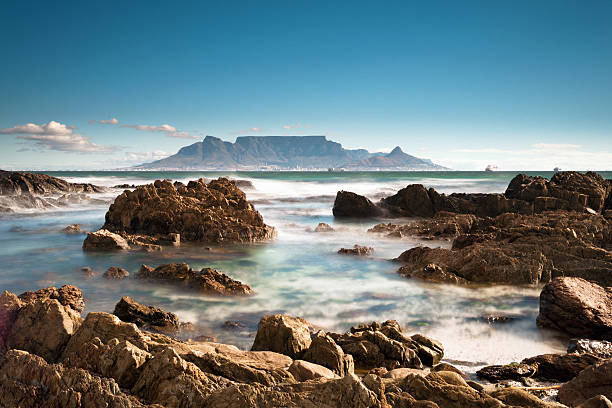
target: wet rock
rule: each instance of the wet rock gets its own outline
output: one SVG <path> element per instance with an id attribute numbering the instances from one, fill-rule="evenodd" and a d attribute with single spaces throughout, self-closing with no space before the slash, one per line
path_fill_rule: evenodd
<path id="1" fill-rule="evenodd" d="M 320 331 L 313 337 L 309 348 L 304 353 L 302 358 L 307 361 L 313 363 L 326 367 L 338 375 L 341 376 L 354 372 L 354 364 L 352 356 L 344 353 L 341 347 L 338 346 L 331 337 Z"/>
<path id="2" fill-rule="evenodd" d="M 606 341 L 593 340 L 585 339 L 572 339 L 569 343 L 567 353 L 586 353 L 594 355 L 601 358 L 612 358 L 612 342 Z"/>
<path id="3" fill-rule="evenodd" d="M 79 234 L 83 232 L 80 225 L 78 224 L 71 224 L 62 229 L 61 232 L 63 232 L 69 234 Z"/>
<path id="4" fill-rule="evenodd" d="M 158 180 L 151 184 L 138 187 L 133 191 L 125 191 L 116 198 L 106 214 L 106 221 L 103 228 L 125 236 L 136 234 L 155 240 L 161 236 L 166 237 L 170 234 L 180 234 L 181 240 L 188 242 L 253 242 L 272 238 L 275 234 L 275 229 L 264 224 L 263 218 L 233 181 L 224 178 L 220 178 L 207 184 L 203 179 L 191 181 L 186 185 L 180 183 L 176 185 L 166 180 Z M 161 242 L 148 242 L 156 245 Z"/>
<path id="5" fill-rule="evenodd" d="M 400 268 L 397 272 L 402 276 L 413 279 L 417 279 L 424 282 L 440 283 L 461 284 L 465 285 L 469 283 L 469 281 L 454 274 L 446 271 L 438 265 L 431 263 L 420 269 L 407 265 Z"/>
<path id="6" fill-rule="evenodd" d="M 335 217 L 365 218 L 378 216 L 382 214 L 382 210 L 378 207 L 367 198 L 351 192 L 345 191 L 339 191 L 336 196 L 332 212 Z"/>
<path id="7" fill-rule="evenodd" d="M 277 314 L 265 316 L 260 320 L 256 336 L 251 350 L 256 351 L 272 351 L 283 354 L 295 359 L 299 357 L 311 345 L 310 326 L 308 322 L 303 319 L 286 315 Z"/>
<path id="8" fill-rule="evenodd" d="M 178 317 L 174 314 L 153 306 L 146 306 L 136 302 L 130 296 L 124 296 L 116 305 L 113 314 L 121 319 L 122 321 L 136 324 L 138 327 L 146 329 L 169 333 L 179 332 L 180 326 Z"/>
<path id="9" fill-rule="evenodd" d="M 324 232 L 333 232 L 335 231 L 333 227 L 332 228 L 329 224 L 323 223 L 319 223 L 315 229 L 314 228 L 314 232 L 319 232 L 317 233 Z"/>
<path id="10" fill-rule="evenodd" d="M 88 233 L 83 245 L 83 250 L 129 250 L 130 247 L 125 239 L 119 235 L 111 232 L 105 229 L 102 229 L 97 231 Z"/>
<path id="11" fill-rule="evenodd" d="M 354 245 L 353 248 L 341 248 L 338 252 L 339 254 L 352 255 L 363 256 L 367 256 L 371 255 L 375 248 L 357 245 Z"/>
<path id="12" fill-rule="evenodd" d="M 56 361 L 67 342 L 80 325 L 80 314 L 68 307 L 63 305 L 56 299 L 45 299 L 43 300 L 35 300 L 26 304 L 20 308 L 6 341 L 9 348 L 24 350 L 42 357 L 47 361 L 52 362 Z"/>
<path id="13" fill-rule="evenodd" d="M 306 361 L 302 360 L 294 360 L 288 370 L 293 376 L 297 381 L 307 381 L 312 379 L 321 378 L 327 378 L 332 379 L 338 377 L 331 370 L 321 365 Z"/>
<path id="14" fill-rule="evenodd" d="M 510 315 L 496 312 L 497 313 L 488 313 L 482 314 L 479 318 L 479 320 L 487 323 L 493 325 L 493 324 L 508 323 L 515 321 L 521 317 L 519 316 Z"/>
<path id="15" fill-rule="evenodd" d="M 79 272 L 89 278 L 93 277 L 95 275 L 95 271 L 90 267 L 81 267 L 80 269 L 79 267 Z"/>
<path id="16" fill-rule="evenodd" d="M 135 398 L 125 394 L 114 380 L 93 375 L 87 371 L 81 369 L 67 368 L 59 364 L 49 364 L 41 357 L 19 350 L 10 350 L 0 358 L 0 391 L 0 406 L 7 407 L 109 407 L 136 408 L 145 406 Z"/>
<path id="17" fill-rule="evenodd" d="M 229 320 L 224 322 L 223 327 L 224 328 L 230 330 L 240 330 L 245 329 L 247 328 L 246 324 L 243 323 L 239 321 L 233 321 Z"/>
<path id="18" fill-rule="evenodd" d="M 109 268 L 108 268 L 103 275 L 104 278 L 109 279 L 114 279 L 112 280 L 127 278 L 130 274 L 128 273 L 130 272 L 125 269 L 120 267 L 113 266 Z"/>
<path id="19" fill-rule="evenodd" d="M 96 193 L 106 191 L 106 188 L 91 184 L 77 183 L 70 183 L 62 179 L 39 173 L 16 172 L 0 170 L 0 195 L 4 196 L 23 195 L 48 195 L 60 193 Z"/>
<path id="20" fill-rule="evenodd" d="M 200 271 L 196 271 L 190 268 L 188 264 L 184 263 L 175 263 L 171 264 L 165 264 L 155 268 L 143 264 L 135 277 L 139 279 L 147 279 L 159 281 L 166 281 L 180 286 L 186 288 L 198 291 L 203 294 L 210 294 L 227 296 L 238 295 L 251 295 L 253 292 L 249 286 L 231 278 L 219 271 L 209 268 L 204 268 Z"/>
<path id="21" fill-rule="evenodd" d="M 582 371 L 574 378 L 560 387 L 558 395 L 558 400 L 562 403 L 571 406 L 577 406 L 589 399 L 598 395 L 602 395 L 609 399 L 612 399 L 612 359 L 607 359 L 588 367 Z"/>
<path id="22" fill-rule="evenodd" d="M 612 288 L 606 288 L 580 278 L 562 277 L 554 280 L 544 287 L 540 296 L 540 309 L 537 321 L 539 326 L 558 330 L 574 336 L 583 336 L 593 339 L 612 340 Z"/>
<path id="23" fill-rule="evenodd" d="M 378 224 L 368 230 L 368 232 L 382 234 L 388 237 L 395 237 L 400 238 L 414 236 L 429 240 L 435 240 L 455 238 L 460 235 L 469 233 L 477 218 L 471 214 L 459 214 L 442 211 L 437 213 L 435 216 L 407 224 L 394 224 L 390 223 L 384 224 Z"/>
<path id="24" fill-rule="evenodd" d="M 480 378 L 493 382 L 497 382 L 505 380 L 519 380 L 525 377 L 532 377 L 537 371 L 537 366 L 521 363 L 512 363 L 514 364 L 502 365 L 494 365 L 485 367 L 477 371 L 476 375 Z"/>
<path id="25" fill-rule="evenodd" d="M 554 380 L 561 382 L 565 382 L 570 380 L 583 370 L 591 365 L 601 361 L 601 358 L 588 354 L 546 354 L 528 358 L 523 360 L 522 364 L 532 365 L 537 367 L 534 377 L 541 379 Z"/>

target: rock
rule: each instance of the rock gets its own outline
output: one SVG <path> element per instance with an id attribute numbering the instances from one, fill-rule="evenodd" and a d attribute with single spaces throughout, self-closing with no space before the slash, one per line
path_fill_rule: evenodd
<path id="1" fill-rule="evenodd" d="M 469 376 L 464 373 L 459 369 L 452 365 L 447 363 L 440 363 L 431 368 L 431 372 L 449 371 L 454 372 L 460 375 L 465 379 L 469 379 Z"/>
<path id="2" fill-rule="evenodd" d="M 462 284 L 464 285 L 470 283 L 465 279 L 460 277 L 452 273 L 447 272 L 439 266 L 433 263 L 427 265 L 421 269 L 415 269 L 411 266 L 403 266 L 397 271 L 400 275 L 408 278 L 417 279 L 424 282 L 441 283 Z"/>
<path id="3" fill-rule="evenodd" d="M 300 357 L 302 352 L 309 348 L 311 344 L 310 327 L 309 323 L 303 319 L 286 315 L 277 314 L 265 316 L 260 320 L 256 336 L 251 351 L 272 351 L 283 354 L 295 359 Z"/>
<path id="4" fill-rule="evenodd" d="M 367 256 L 371 255 L 374 250 L 372 247 L 361 246 L 359 245 L 354 245 L 353 248 L 341 248 L 338 252 L 339 254 L 352 255 L 363 256 Z"/>
<path id="5" fill-rule="evenodd" d="M 533 365 L 521 363 L 522 364 L 514 363 L 513 364 L 503 365 L 494 365 L 485 367 L 477 371 L 476 375 L 480 378 L 493 382 L 498 382 L 504 380 L 519 380 L 525 377 L 532 377 L 537 371 L 537 367 Z"/>
<path id="6" fill-rule="evenodd" d="M 90 267 L 81 267 L 80 269 L 79 267 L 79 272 L 88 277 L 89 278 L 95 276 L 95 271 Z"/>
<path id="7" fill-rule="evenodd" d="M 594 355 L 601 358 L 612 358 L 612 342 L 604 341 L 593 340 L 583 339 L 572 339 L 569 343 L 567 353 L 586 353 Z"/>
<path id="8" fill-rule="evenodd" d="M 25 303 L 31 303 L 37 301 L 41 301 L 49 299 L 56 299 L 62 305 L 71 309 L 79 314 L 84 310 L 84 299 L 81 291 L 78 287 L 71 285 L 65 285 L 60 288 L 50 287 L 38 290 L 34 292 L 27 291 L 18 296 L 20 300 Z"/>
<path id="9" fill-rule="evenodd" d="M 612 403 L 609 399 L 602 395 L 598 395 L 593 397 L 592 397 L 587 400 L 578 406 L 577 408 L 612 408 Z"/>
<path id="10" fill-rule="evenodd" d="M 602 360 L 601 358 L 588 354 L 545 354 L 529 358 L 523 360 L 521 364 L 526 364 L 536 366 L 537 370 L 534 376 L 535 378 L 564 382 L 569 381 L 584 369 Z"/>
<path id="11" fill-rule="evenodd" d="M 59 364 L 48 364 L 44 359 L 21 350 L 10 350 L 0 358 L 0 370 L 2 374 L 0 378 L 0 406 L 9 407 L 108 407 L 135 408 L 145 407 L 137 398 L 124 394 L 114 380 L 93 375 L 83 369 L 67 368 Z"/>
<path id="12" fill-rule="evenodd" d="M 332 227 L 328 224 L 320 222 L 314 230 L 314 232 L 319 232 L 317 233 L 324 232 L 333 232 L 335 231 L 333 227 Z"/>
<path id="13" fill-rule="evenodd" d="M 137 234 L 149 239 L 156 241 L 160 236 L 166 237 L 170 234 L 180 234 L 180 239 L 187 242 L 253 242 L 272 238 L 275 234 L 275 230 L 263 223 L 263 218 L 233 181 L 224 178 L 220 178 L 207 184 L 203 179 L 189 182 L 186 186 L 180 183 L 174 184 L 166 180 L 158 180 L 151 184 L 137 187 L 134 191 L 125 191 L 117 197 L 107 212 L 103 228 L 125 236 Z M 161 242 L 146 242 L 150 244 L 158 244 Z"/>
<path id="14" fill-rule="evenodd" d="M 62 229 L 61 232 L 63 232 L 69 234 L 79 234 L 83 232 L 80 225 L 78 224 L 71 224 Z"/>
<path id="15" fill-rule="evenodd" d="M 5 290 L 0 296 L 0 353 L 4 352 L 6 348 L 6 340 L 11 331 L 19 310 L 23 306 L 23 302 L 14 294 Z"/>
<path id="16" fill-rule="evenodd" d="M 109 279 L 121 279 L 125 278 L 129 276 L 129 272 L 126 269 L 114 266 L 113 266 L 109 268 L 108 268 L 103 275 L 104 278 Z"/>
<path id="17" fill-rule="evenodd" d="M 80 314 L 68 307 L 63 305 L 56 299 L 46 299 L 44 300 L 36 300 L 26 304 L 20 309 L 6 341 L 9 348 L 24 350 L 42 357 L 49 362 L 55 362 L 72 335 L 80 325 Z"/>
<path id="18" fill-rule="evenodd" d="M 496 324 L 503 323 L 507 323 L 515 321 L 521 317 L 517 316 L 511 315 L 495 312 L 493 313 L 485 313 L 480 315 L 479 318 L 480 321 L 483 321 L 491 325 Z"/>
<path id="19" fill-rule="evenodd" d="M 326 367 L 338 375 L 341 376 L 354 372 L 354 364 L 352 356 L 343 352 L 342 348 L 337 345 L 331 337 L 320 331 L 312 338 L 310 346 L 304 353 L 302 358 L 307 361 L 313 363 Z"/>
<path id="20" fill-rule="evenodd" d="M 242 330 L 247 328 L 246 324 L 239 321 L 234 321 L 228 320 L 223 323 L 223 327 L 224 329 L 233 330 Z"/>
<path id="21" fill-rule="evenodd" d="M 335 217 L 367 218 L 382 215 L 382 210 L 373 203 L 367 198 L 351 192 L 345 191 L 339 191 L 336 196 L 332 212 Z"/>
<path id="22" fill-rule="evenodd" d="M 83 250 L 129 250 L 130 247 L 125 239 L 119 235 L 111 232 L 105 229 L 101 229 L 97 231 L 88 233 L 83 245 Z"/>
<path id="23" fill-rule="evenodd" d="M 410 375 L 416 375 L 425 377 L 429 374 L 429 370 L 410 368 L 397 368 L 392 370 L 391 370 L 384 374 L 384 378 L 394 378 L 392 379 L 404 378 Z"/>
<path id="24" fill-rule="evenodd" d="M 298 381 L 307 381 L 312 379 L 321 378 L 328 378 L 332 379 L 338 377 L 331 370 L 323 366 L 306 361 L 300 360 L 294 360 L 288 370 L 294 377 Z"/>
<path id="25" fill-rule="evenodd" d="M 0 170 L 0 195 L 6 196 L 9 195 L 24 195 L 28 194 L 37 195 L 47 195 L 59 193 L 89 193 L 106 192 L 105 188 L 90 184 L 78 183 L 70 183 L 62 179 L 39 173 L 17 172 Z"/>
<path id="26" fill-rule="evenodd" d="M 442 211 L 431 217 L 407 224 L 378 224 L 368 230 L 368 232 L 382 234 L 388 237 L 395 237 L 400 238 L 404 237 L 417 236 L 429 240 L 435 240 L 455 238 L 460 235 L 469 233 L 478 217 L 471 214 L 459 214 Z"/>
<path id="27" fill-rule="evenodd" d="M 171 264 L 164 264 L 154 269 L 144 264 L 136 275 L 137 279 L 148 279 L 160 281 L 167 281 L 181 286 L 190 289 L 198 291 L 203 294 L 210 294 L 227 296 L 238 295 L 250 295 L 254 292 L 249 286 L 231 278 L 219 271 L 209 268 L 204 268 L 200 271 L 195 271 L 189 267 L 187 263 L 175 263 Z"/>
<path id="28" fill-rule="evenodd" d="M 175 314 L 168 312 L 156 307 L 143 305 L 136 302 L 129 296 L 124 296 L 116 305 L 113 314 L 121 319 L 122 321 L 136 324 L 138 327 L 162 332 L 171 333 L 178 332 L 180 328 L 179 319 Z"/>
<path id="29" fill-rule="evenodd" d="M 554 280 L 544 287 L 540 296 L 540 309 L 537 321 L 538 326 L 558 330 L 574 336 L 583 336 L 593 339 L 612 340 L 612 288 L 605 288 L 580 278 L 562 277 Z"/>
<path id="30" fill-rule="evenodd" d="M 558 400 L 562 403 L 571 406 L 577 406 L 589 399 L 596 396 L 601 395 L 612 400 L 612 359 L 607 359 L 588 367 L 582 371 L 574 378 L 561 386 L 558 395 Z"/>

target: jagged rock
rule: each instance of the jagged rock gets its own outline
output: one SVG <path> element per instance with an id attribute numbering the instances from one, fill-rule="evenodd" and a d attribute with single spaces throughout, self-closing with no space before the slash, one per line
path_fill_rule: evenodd
<path id="1" fill-rule="evenodd" d="M 537 371 L 537 367 L 528 364 L 524 364 L 512 363 L 514 364 L 502 365 L 494 365 L 485 367 L 477 371 L 477 376 L 482 379 L 485 379 L 491 382 L 498 382 L 504 380 L 519 380 L 524 377 L 532 377 Z"/>
<path id="2" fill-rule="evenodd" d="M 117 234 L 111 232 L 105 229 L 100 229 L 100 230 L 88 233 L 83 245 L 83 250 L 129 250 L 130 246 L 124 238 Z"/>
<path id="3" fill-rule="evenodd" d="M 546 285 L 543 289 L 540 296 L 540 310 L 537 320 L 538 326 L 559 330 L 574 336 L 583 336 L 593 339 L 612 340 L 612 288 L 606 288 L 580 278 L 562 277 L 554 280 Z"/>
<path id="4" fill-rule="evenodd" d="M 328 378 L 332 379 L 337 377 L 334 372 L 324 366 L 307 361 L 301 360 L 294 360 L 288 370 L 293 376 L 297 381 L 307 381 L 312 379 L 321 378 Z"/>
<path id="5" fill-rule="evenodd" d="M 34 292 L 27 291 L 18 296 L 21 301 L 25 303 L 30 303 L 50 299 L 57 299 L 61 305 L 68 307 L 79 314 L 84 310 L 84 300 L 82 292 L 78 287 L 71 285 L 65 285 L 60 288 L 50 287 L 41 289 Z"/>
<path id="6" fill-rule="evenodd" d="M 612 408 L 612 403 L 609 399 L 602 395 L 597 395 L 599 396 L 592 397 L 587 400 L 578 406 L 577 408 Z"/>
<path id="7" fill-rule="evenodd" d="M 106 188 L 93 185 L 94 184 L 74 183 L 70 183 L 62 179 L 39 173 L 16 172 L 0 170 L 0 195 L 6 196 L 9 195 L 47 195 L 61 193 L 92 193 L 105 192 Z"/>
<path id="8" fill-rule="evenodd" d="M 139 408 L 145 406 L 134 397 L 124 394 L 114 380 L 93 375 L 83 369 L 66 368 L 59 364 L 48 364 L 44 359 L 21 350 L 10 350 L 0 358 L 0 402 L 0 406 L 7 407 L 96 407 Z"/>
<path id="9" fill-rule="evenodd" d="M 460 284 L 468 284 L 469 281 L 454 274 L 446 271 L 438 265 L 432 263 L 425 266 L 421 269 L 416 269 L 410 265 L 403 266 L 397 271 L 400 275 L 408 278 L 417 279 L 426 282 Z"/>
<path id="10" fill-rule="evenodd" d="M 440 363 L 431 368 L 431 372 L 449 371 L 454 372 L 460 375 L 466 380 L 470 377 L 469 376 L 459 369 L 452 365 L 447 363 Z"/>
<path id="11" fill-rule="evenodd" d="M 335 199 L 332 212 L 335 217 L 369 218 L 383 214 L 379 207 L 378 207 L 367 198 L 351 192 L 345 191 L 339 191 Z"/>
<path id="12" fill-rule="evenodd" d="M 598 395 L 602 395 L 609 399 L 612 399 L 612 359 L 607 359 L 586 368 L 582 371 L 574 378 L 560 387 L 558 395 L 558 400 L 562 403 L 571 406 L 577 406 L 589 399 Z"/>
<path id="13" fill-rule="evenodd" d="M 109 268 L 108 268 L 103 275 L 104 278 L 109 279 L 121 279 L 125 278 L 129 276 L 129 272 L 125 269 L 120 267 L 113 266 Z"/>
<path id="14" fill-rule="evenodd" d="M 195 271 L 189 267 L 187 263 L 175 263 L 171 264 L 164 264 L 154 269 L 144 264 L 136 275 L 137 279 L 148 279 L 162 281 L 166 281 L 191 289 L 196 290 L 204 294 L 212 294 L 228 296 L 233 295 L 251 295 L 253 292 L 249 286 L 231 278 L 219 271 L 209 268 L 204 268 L 200 271 Z"/>
<path id="15" fill-rule="evenodd" d="M 437 213 L 435 216 L 407 224 L 399 224 L 385 223 L 378 224 L 368 230 L 368 232 L 382 234 L 387 236 L 400 238 L 404 237 L 415 236 L 429 240 L 454 238 L 459 235 L 469 233 L 475 222 L 478 220 L 476 216 L 471 214 L 459 214 L 442 211 Z"/>
<path id="16" fill-rule="evenodd" d="M 602 358 L 588 354 L 545 354 L 538 356 L 527 358 L 522 361 L 523 364 L 533 365 L 538 368 L 534 377 L 542 379 L 555 380 L 562 382 L 568 381 L 576 376 L 580 372 L 587 367 L 600 361 Z"/>
<path id="17" fill-rule="evenodd" d="M 154 238 L 178 233 L 183 241 L 210 242 L 250 242 L 269 239 L 275 235 L 275 229 L 264 224 L 263 218 L 233 181 L 224 178 L 220 178 L 207 184 L 203 179 L 189 182 L 186 186 L 180 183 L 175 184 L 166 180 L 158 180 L 151 184 L 137 187 L 134 191 L 125 191 L 117 197 L 108 210 L 103 228 L 123 235 L 138 234 Z"/>
<path id="18" fill-rule="evenodd" d="M 152 306 L 146 306 L 136 302 L 130 296 L 124 296 L 116 305 L 113 314 L 121 319 L 122 321 L 136 324 L 140 328 L 150 329 L 163 332 L 172 333 L 179 331 L 180 325 L 178 317 L 174 314 Z"/>
<path id="19" fill-rule="evenodd" d="M 335 231 L 333 227 L 332 227 L 328 224 L 320 222 L 314 230 L 314 232 L 319 232 L 317 233 L 324 232 L 333 232 Z"/>
<path id="20" fill-rule="evenodd" d="M 596 356 L 602 358 L 612 358 L 612 342 L 606 341 L 593 340 L 585 339 L 572 339 L 569 343 L 567 353 L 588 353 Z"/>
<path id="21" fill-rule="evenodd" d="M 0 353 L 4 352 L 6 348 L 6 340 L 11 331 L 19 310 L 23 306 L 23 302 L 13 293 L 5 291 L 0 296 Z"/>
<path id="22" fill-rule="evenodd" d="M 339 254 L 352 255 L 363 256 L 367 256 L 371 255 L 374 250 L 375 249 L 371 247 L 361 246 L 356 244 L 351 248 L 341 248 L 338 252 Z"/>
<path id="23" fill-rule="evenodd" d="M 320 331 L 312 338 L 310 346 L 303 355 L 303 360 L 326 367 L 335 373 L 341 376 L 354 372 L 354 362 L 352 356 L 343 352 L 342 348 L 337 345 L 331 337 Z"/>
<path id="24" fill-rule="evenodd" d="M 257 333 L 251 351 L 272 351 L 286 355 L 292 358 L 297 358 L 311 345 L 310 326 L 308 322 L 303 319 L 286 315 L 277 314 L 262 317 L 259 323 Z"/>
<path id="25" fill-rule="evenodd" d="M 61 232 L 63 232 L 69 234 L 79 234 L 83 232 L 80 225 L 78 224 L 71 224 L 62 229 Z"/>

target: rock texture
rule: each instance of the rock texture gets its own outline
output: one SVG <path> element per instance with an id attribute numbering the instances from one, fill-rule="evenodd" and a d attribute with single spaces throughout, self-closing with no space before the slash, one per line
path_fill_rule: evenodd
<path id="1" fill-rule="evenodd" d="M 540 310 L 537 320 L 538 326 L 559 330 L 571 335 L 603 340 L 612 340 L 612 287 L 603 287 L 580 278 L 564 277 L 555 279 L 544 287 L 540 296 Z"/>
<path id="2" fill-rule="evenodd" d="M 371 255 L 374 250 L 374 248 L 365 246 L 361 246 L 356 244 L 351 248 L 342 248 L 337 252 L 340 254 L 348 255 L 367 256 Z"/>
<path id="3" fill-rule="evenodd" d="M 297 358 L 311 345 L 310 327 L 309 323 L 303 319 L 286 315 L 277 314 L 277 315 L 264 316 L 259 323 L 257 333 L 251 350 L 256 351 L 261 350 L 272 351 L 286 355 L 292 358 Z"/>
<path id="4" fill-rule="evenodd" d="M 368 199 L 364 197 L 351 192 L 343 191 L 339 191 L 335 199 L 333 207 L 333 215 L 337 217 L 364 218 L 373 217 L 382 215 L 381 209 Z"/>
<path id="5" fill-rule="evenodd" d="M 118 234 L 113 233 L 105 229 L 101 229 L 97 231 L 88 233 L 86 238 L 83 243 L 83 250 L 129 250 L 130 248 L 129 244 L 123 237 Z"/>
<path id="6" fill-rule="evenodd" d="M 598 395 L 602 395 L 608 399 L 612 399 L 612 360 L 608 359 L 595 364 L 582 371 L 572 380 L 561 386 L 558 395 L 559 401 L 569 406 L 577 406 L 589 399 Z"/>
<path id="7" fill-rule="evenodd" d="M 170 333 L 179 331 L 180 325 L 178 317 L 174 314 L 153 306 L 148 306 L 135 302 L 130 296 L 124 296 L 116 305 L 113 314 L 121 319 L 122 321 L 136 324 L 139 328 L 150 329 Z"/>
<path id="8" fill-rule="evenodd" d="M 144 242 L 161 244 L 146 239 L 163 240 L 170 234 L 179 234 L 183 241 L 216 243 L 227 242 L 252 242 L 272 238 L 276 231 L 264 223 L 261 215 L 246 198 L 245 194 L 236 186 L 235 182 L 224 178 L 220 178 L 207 183 L 202 179 L 191 181 L 186 185 L 178 182 L 174 183 L 166 180 L 158 180 L 151 184 L 137 187 L 134 191 L 125 191 L 116 198 L 106 214 L 104 229 L 126 236 L 135 235 Z"/>
<path id="9" fill-rule="evenodd" d="M 231 278 L 219 271 L 209 268 L 204 268 L 200 271 L 196 271 L 190 268 L 188 264 L 184 263 L 175 263 L 171 264 L 165 264 L 155 268 L 143 264 L 136 276 L 137 279 L 147 279 L 172 283 L 184 288 L 197 291 L 203 294 L 209 294 L 226 296 L 239 295 L 250 295 L 254 292 L 249 286 Z"/>
<path id="10" fill-rule="evenodd" d="M 612 342 L 607 341 L 603 341 L 584 339 L 572 339 L 569 343 L 567 353 L 588 353 L 597 356 L 601 358 L 612 358 Z"/>
<path id="11" fill-rule="evenodd" d="M 103 275 L 104 278 L 113 280 L 117 279 L 121 279 L 125 278 L 129 276 L 129 272 L 125 269 L 120 267 L 113 266 L 109 268 L 108 268 Z"/>

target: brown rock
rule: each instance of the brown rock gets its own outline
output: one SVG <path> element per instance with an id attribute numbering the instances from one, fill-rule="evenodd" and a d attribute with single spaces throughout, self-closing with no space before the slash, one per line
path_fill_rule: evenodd
<path id="1" fill-rule="evenodd" d="M 186 186 L 180 183 L 172 183 L 166 180 L 158 180 L 151 184 L 137 187 L 134 191 L 125 191 L 116 198 L 106 214 L 106 221 L 103 228 L 123 235 L 138 234 L 154 238 L 166 237 L 170 234 L 180 234 L 180 239 L 189 242 L 252 242 L 273 238 L 276 230 L 264 224 L 263 219 L 246 197 L 233 181 L 224 178 L 220 178 L 207 184 L 203 179 L 189 182 Z"/>
<path id="2" fill-rule="evenodd" d="M 601 361 L 601 358 L 588 354 L 546 354 L 528 358 L 523 360 L 521 363 L 538 367 L 534 377 L 541 379 L 554 380 L 561 382 L 565 382 L 570 380 L 583 370 L 591 365 Z"/>
<path id="3" fill-rule="evenodd" d="M 351 192 L 345 191 L 339 191 L 335 199 L 333 209 L 333 216 L 338 217 L 365 218 L 378 216 L 382 214 L 382 210 L 378 207 L 367 198 Z"/>
<path id="4" fill-rule="evenodd" d="M 353 248 L 341 248 L 338 252 L 339 254 L 352 255 L 363 256 L 367 256 L 371 255 L 374 250 L 372 247 L 361 246 L 355 244 Z"/>
<path id="5" fill-rule="evenodd" d="M 537 320 L 538 326 L 559 330 L 574 336 L 582 336 L 594 339 L 612 340 L 612 288 L 606 288 L 579 278 L 564 277 L 555 279 L 544 287 L 540 296 L 540 312 Z"/>
<path id="6" fill-rule="evenodd" d="M 109 279 L 121 279 L 125 278 L 129 276 L 129 271 L 123 268 L 113 266 L 109 268 L 108 268 L 103 275 L 104 278 Z"/>
<path id="7" fill-rule="evenodd" d="M 138 327 L 148 329 L 169 333 L 173 333 L 179 331 L 180 325 L 178 317 L 174 314 L 152 306 L 146 306 L 136 302 L 130 296 L 124 296 L 116 305 L 113 314 L 121 319 L 122 321 L 136 324 Z"/>
<path id="8" fill-rule="evenodd" d="M 97 231 L 88 233 L 83 245 L 83 250 L 129 250 L 130 248 L 126 240 L 122 237 L 105 229 L 102 229 Z"/>
<path id="9" fill-rule="evenodd" d="M 57 299 L 61 305 L 68 307 L 79 314 L 84 310 L 84 299 L 81 291 L 78 287 L 71 285 L 65 285 L 60 288 L 50 287 L 38 290 L 34 292 L 27 291 L 18 296 L 20 300 L 25 303 L 30 303 L 50 299 Z"/>
<path id="10" fill-rule="evenodd" d="M 505 380 L 519 380 L 525 377 L 532 377 L 537 371 L 537 366 L 523 363 L 519 364 L 514 362 L 513 364 L 503 365 L 494 365 L 485 367 L 477 371 L 477 376 L 482 379 L 485 379 L 491 382 L 497 382 Z"/>
<path id="11" fill-rule="evenodd" d="M 585 353 L 591 354 L 601 358 L 612 358 L 612 342 L 606 341 L 593 340 L 583 339 L 572 339 L 569 343 L 567 353 L 576 353 L 580 354 Z"/>
<path id="12" fill-rule="evenodd" d="M 62 229 L 61 232 L 63 232 L 69 234 L 79 234 L 83 232 L 80 225 L 78 224 L 71 224 Z"/>
<path id="13" fill-rule="evenodd" d="M 602 395 L 597 395 L 599 396 L 592 397 L 587 400 L 578 406 L 578 408 L 612 408 L 612 403 L 609 399 Z"/>
<path id="14" fill-rule="evenodd" d="M 265 316 L 260 320 L 257 333 L 251 350 L 256 351 L 272 351 L 286 355 L 292 358 L 297 358 L 311 345 L 310 326 L 308 322 L 303 319 L 286 315 L 277 314 Z"/>
<path id="15" fill-rule="evenodd" d="M 338 377 L 331 370 L 323 366 L 310 362 L 302 360 L 294 360 L 288 370 L 294 377 L 298 381 L 307 381 L 312 379 L 321 378 L 327 378 L 332 379 Z"/>
<path id="16" fill-rule="evenodd" d="M 23 302 L 14 294 L 5 290 L 0 296 L 0 353 L 4 352 L 6 347 L 6 340 L 11 331 L 19 310 L 23 306 Z"/>
<path id="17" fill-rule="evenodd" d="M 326 367 L 338 375 L 341 376 L 354 372 L 354 364 L 352 356 L 343 352 L 342 348 L 337 345 L 331 337 L 320 331 L 312 339 L 310 346 L 304 353 L 302 358 L 307 361 Z"/>
<path id="18" fill-rule="evenodd" d="M 314 232 L 333 232 L 335 231 L 333 227 L 332 228 L 329 224 L 323 223 L 319 223 L 315 229 L 314 228 Z"/>
<path id="19" fill-rule="evenodd" d="M 16 172 L 0 170 L 0 195 L 6 196 L 17 195 L 47 195 L 59 193 L 84 193 L 105 192 L 106 188 L 91 184 L 75 183 L 70 183 L 62 179 L 39 173 Z"/>
<path id="20" fill-rule="evenodd" d="M 205 268 L 200 271 L 195 271 L 189 267 L 187 263 L 175 263 L 171 264 L 164 264 L 154 269 L 144 264 L 136 275 L 137 279 L 148 279 L 162 281 L 167 281 L 181 286 L 187 288 L 196 290 L 204 294 L 213 294 L 226 296 L 237 295 L 251 295 L 253 292 L 249 286 L 231 278 L 219 271 L 209 268 Z"/>
<path id="21" fill-rule="evenodd" d="M 558 398 L 561 403 L 571 406 L 577 406 L 589 399 L 598 395 L 602 395 L 609 399 L 612 399 L 612 360 L 608 359 L 595 364 L 583 370 L 574 378 L 560 387 L 558 395 Z"/>

